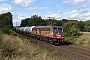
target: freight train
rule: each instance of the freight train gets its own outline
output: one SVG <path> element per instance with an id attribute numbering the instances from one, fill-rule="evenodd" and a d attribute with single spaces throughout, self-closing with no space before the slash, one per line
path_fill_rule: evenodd
<path id="1" fill-rule="evenodd" d="M 34 38 L 37 39 L 48 42 L 48 43 L 57 44 L 62 44 L 64 41 L 64 37 L 63 28 L 60 26 L 33 26 L 29 27 L 16 27 L 15 31 L 16 29 L 16 32 L 25 34 L 29 35 L 29 36 Z"/>

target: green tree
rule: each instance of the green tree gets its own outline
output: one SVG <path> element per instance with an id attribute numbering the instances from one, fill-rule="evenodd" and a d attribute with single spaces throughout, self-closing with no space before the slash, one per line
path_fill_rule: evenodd
<path id="1" fill-rule="evenodd" d="M 12 18 L 12 14 L 9 12 L 1 14 L 0 15 L 0 28 L 6 27 L 9 28 L 13 28 Z"/>
<path id="2" fill-rule="evenodd" d="M 85 23 L 84 27 L 84 31 L 89 32 L 90 32 L 90 20 L 86 20 L 88 21 L 84 21 L 84 25 Z"/>
<path id="3" fill-rule="evenodd" d="M 30 17 L 32 18 L 28 18 L 21 21 L 21 26 L 36 26 L 43 25 L 42 21 L 43 23 L 43 18 L 42 20 L 41 16 L 35 15 L 32 16 Z"/>
<path id="4" fill-rule="evenodd" d="M 78 36 L 79 35 L 78 22 L 73 20 L 71 21 L 69 21 L 63 25 L 64 31 L 66 36 Z"/>
<path id="5" fill-rule="evenodd" d="M 21 21 L 21 25 L 19 25 L 23 27 L 28 26 L 28 20 L 26 19 Z"/>
<path id="6" fill-rule="evenodd" d="M 80 31 L 85 31 L 84 26 L 85 28 L 85 23 L 83 21 L 79 21 L 78 26 Z"/>
<path id="7" fill-rule="evenodd" d="M 36 25 L 41 25 L 42 24 L 42 20 L 41 16 L 36 15 L 32 15 L 34 16 L 31 16 L 31 21 L 33 25 L 38 26 Z"/>
<path id="8" fill-rule="evenodd" d="M 63 24 L 62 25 L 62 20 L 57 20 L 56 22 L 56 26 L 62 26 Z"/>

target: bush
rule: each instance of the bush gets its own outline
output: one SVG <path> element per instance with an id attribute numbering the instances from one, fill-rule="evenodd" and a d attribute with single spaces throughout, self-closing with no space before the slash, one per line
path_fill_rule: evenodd
<path id="1" fill-rule="evenodd" d="M 4 33 L 9 34 L 9 29 L 7 28 L 3 28 L 0 30 Z"/>
<path id="2" fill-rule="evenodd" d="M 63 25 L 64 31 L 66 36 L 78 36 L 79 34 L 78 24 L 77 21 L 70 21 L 68 22 Z"/>
<path id="3" fill-rule="evenodd" d="M 3 49 L 2 52 L 2 56 L 7 57 L 7 56 L 10 57 L 17 55 L 16 54 L 17 49 L 16 51 L 17 47 L 16 44 L 12 44 L 10 41 L 6 41 L 8 42 L 5 42 L 2 48 Z"/>
<path id="4" fill-rule="evenodd" d="M 9 33 L 14 36 L 17 36 L 17 33 L 15 31 L 11 30 L 9 30 Z"/>
<path id="5" fill-rule="evenodd" d="M 81 46 L 84 44 L 83 40 L 79 40 L 78 44 Z"/>
<path id="6" fill-rule="evenodd" d="M 0 33 L 0 49 L 2 47 L 3 43 L 3 37 L 1 31 Z"/>
<path id="7" fill-rule="evenodd" d="M 74 28 L 70 31 L 70 35 L 73 36 L 78 36 L 79 34 L 79 30 L 75 28 Z"/>
<path id="8" fill-rule="evenodd" d="M 17 33 L 14 31 L 10 29 L 6 28 L 2 28 L 1 31 L 6 34 L 10 34 L 14 36 L 17 36 Z"/>

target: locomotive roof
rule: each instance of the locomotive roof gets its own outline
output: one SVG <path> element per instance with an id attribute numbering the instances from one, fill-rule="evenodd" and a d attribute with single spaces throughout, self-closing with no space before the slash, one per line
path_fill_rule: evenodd
<path id="1" fill-rule="evenodd" d="M 33 28 L 49 28 L 54 27 L 63 28 L 60 26 L 37 26 Z"/>

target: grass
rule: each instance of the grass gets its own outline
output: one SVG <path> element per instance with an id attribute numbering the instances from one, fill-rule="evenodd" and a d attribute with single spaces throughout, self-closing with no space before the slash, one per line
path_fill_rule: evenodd
<path id="1" fill-rule="evenodd" d="M 90 48 L 90 32 L 81 32 L 81 35 L 77 37 L 66 37 L 66 40 L 80 46 L 84 46 L 85 47 Z"/>
<path id="2" fill-rule="evenodd" d="M 75 44 L 80 45 L 85 47 L 90 48 L 90 32 L 80 32 L 84 35 L 79 36 L 76 42 L 75 43 Z"/>
<path id="3" fill-rule="evenodd" d="M 22 38 L 21 38 L 17 36 L 10 35 L 6 34 L 2 34 L 0 31 L 0 60 L 69 60 L 71 59 L 67 59 L 61 56 L 56 54 L 56 51 L 51 51 L 48 47 L 44 46 L 37 45 L 36 43 L 29 39 L 24 37 Z M 85 47 L 90 48 L 90 32 L 81 32 L 81 35 L 76 37 L 66 37 L 65 39 L 69 41 L 70 42 L 71 42 L 80 46 L 84 46 Z"/>
<path id="4" fill-rule="evenodd" d="M 3 37 L 1 31 L 0 32 L 0 48 L 2 46 L 3 42 Z"/>
<path id="5" fill-rule="evenodd" d="M 56 54 L 56 51 L 50 51 L 50 49 L 48 47 L 44 46 L 40 46 L 35 43 L 30 41 L 30 40 L 26 38 L 27 39 L 22 38 L 24 39 L 17 37 L 19 36 L 15 36 L 4 34 L 3 36 L 4 38 L 3 39 L 4 43 L 0 52 L 0 60 L 69 60 L 71 59 L 67 59 L 61 56 Z"/>

